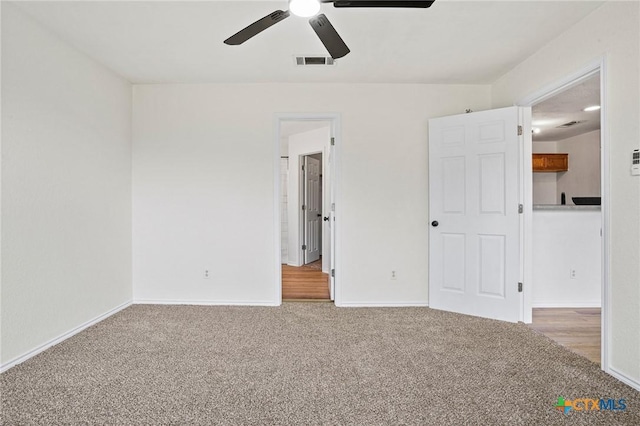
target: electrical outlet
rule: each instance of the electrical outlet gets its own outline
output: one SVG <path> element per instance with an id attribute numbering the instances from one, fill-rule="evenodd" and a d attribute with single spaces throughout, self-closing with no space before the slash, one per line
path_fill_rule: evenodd
<path id="1" fill-rule="evenodd" d="M 570 269 L 570 279 L 575 279 L 577 278 L 577 274 L 575 269 Z"/>
<path id="2" fill-rule="evenodd" d="M 209 270 L 204 270 L 203 280 L 204 279 L 208 279 L 210 278 L 210 274 Z"/>
<path id="3" fill-rule="evenodd" d="M 397 276 L 397 274 L 395 270 L 392 270 L 391 272 L 390 279 L 392 280 L 396 280 Z"/>

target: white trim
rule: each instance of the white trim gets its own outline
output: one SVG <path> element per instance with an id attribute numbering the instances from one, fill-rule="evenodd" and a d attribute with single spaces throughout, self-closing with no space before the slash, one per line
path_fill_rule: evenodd
<path id="1" fill-rule="evenodd" d="M 581 69 L 544 87 L 525 97 L 515 104 L 518 106 L 532 106 L 556 95 L 580 83 L 584 80 L 594 75 L 604 67 L 604 56 L 591 62 L 582 67 Z"/>
<path id="2" fill-rule="evenodd" d="M 534 302 L 532 306 L 535 308 L 601 308 L 602 304 L 601 301 L 593 301 L 589 302 L 581 302 L 577 303 L 567 302 Z"/>
<path id="3" fill-rule="evenodd" d="M 523 206 L 523 213 L 520 218 L 520 275 L 520 280 L 523 284 L 523 287 L 527 287 L 531 281 L 530 277 L 533 275 L 531 262 L 527 262 L 526 259 L 532 259 L 532 244 L 527 243 L 533 239 L 532 173 L 532 138 L 531 127 L 532 115 L 530 106 L 518 108 L 519 122 L 523 127 L 523 136 L 521 137 L 519 173 L 520 181 L 520 202 Z M 533 319 L 532 315 L 533 291 L 523 291 L 521 294 L 521 302 L 520 321 L 526 324 L 532 323 Z"/>
<path id="4" fill-rule="evenodd" d="M 610 247 L 611 243 L 609 230 L 610 216 L 610 178 L 609 157 L 610 151 L 608 131 L 608 121 L 605 115 L 608 111 L 608 106 L 606 84 L 606 79 L 608 75 L 605 56 L 600 61 L 600 90 L 601 108 L 600 112 L 601 124 L 600 134 L 601 150 L 601 204 L 602 260 L 601 269 L 602 283 L 601 304 L 602 308 L 601 315 L 601 364 L 606 372 L 611 372 L 610 360 L 611 346 L 611 307 L 610 288 L 611 284 L 610 273 Z"/>
<path id="5" fill-rule="evenodd" d="M 0 373 L 4 372 L 13 367 L 28 360 L 29 359 L 50 348 L 62 342 L 88 328 L 130 306 L 132 302 L 128 301 L 88 321 L 72 329 L 21 355 L 5 363 L 0 366 Z"/>
<path id="6" fill-rule="evenodd" d="M 529 106 L 543 101 L 571 87 L 600 72 L 601 124 L 600 134 L 601 142 L 601 194 L 602 200 L 601 205 L 602 227 L 602 272 L 601 285 L 602 289 L 601 314 L 601 365 L 604 372 L 611 373 L 609 354 L 611 350 L 610 333 L 610 322 L 611 303 L 609 295 L 611 282 L 610 277 L 610 247 L 609 222 L 610 202 L 609 198 L 610 192 L 609 145 L 607 115 L 608 107 L 606 85 L 607 77 L 606 56 L 602 56 L 588 63 L 579 70 L 540 89 L 519 101 L 516 105 Z M 525 247 L 525 262 L 531 263 L 532 240 L 524 241 Z M 525 266 L 525 283 L 532 283 L 532 269 Z M 533 292 L 532 285 L 525 285 L 524 292 Z M 532 200 L 532 193 L 524 194 Z M 525 209 L 525 215 L 529 211 Z"/>
<path id="7" fill-rule="evenodd" d="M 426 302 L 406 301 L 408 302 L 349 302 L 340 304 L 336 303 L 336 306 L 341 307 L 353 308 L 358 307 L 428 307 L 428 303 Z"/>
<path id="8" fill-rule="evenodd" d="M 640 391 L 640 382 L 630 377 L 616 369 L 612 367 L 609 367 L 609 371 L 607 373 L 627 385 Z"/>
<path id="9" fill-rule="evenodd" d="M 274 184 L 274 215 L 273 213 L 275 236 L 274 234 L 275 246 L 275 281 L 277 285 L 275 284 L 274 303 L 280 303 L 282 299 L 282 290 L 281 285 L 282 277 L 281 240 L 282 236 L 281 221 L 281 203 L 280 172 L 280 160 L 281 156 L 280 149 L 281 144 L 280 123 L 280 119 L 276 118 L 274 124 L 275 145 L 273 162 Z"/>
<path id="10" fill-rule="evenodd" d="M 274 215 L 274 224 L 276 232 L 274 236 L 275 246 L 275 260 L 276 270 L 274 286 L 275 290 L 275 299 L 278 305 L 282 302 L 281 248 L 280 197 L 280 156 L 281 140 L 280 125 L 282 121 L 330 121 L 331 135 L 335 141 L 332 159 L 335 163 L 335 172 L 331 177 L 331 185 L 334 196 L 335 208 L 334 216 L 338 216 L 341 209 L 339 188 L 340 176 L 341 125 L 341 113 L 276 113 L 274 119 L 274 192 L 275 196 Z M 334 302 L 337 306 L 341 298 L 341 289 L 340 283 L 341 271 L 339 258 L 341 237 L 337 227 L 335 234 L 335 240 L 330 241 L 335 255 L 335 275 L 334 279 L 335 285 L 335 298 Z M 331 225 L 336 226 L 335 220 Z"/>
<path id="11" fill-rule="evenodd" d="M 332 248 L 331 255 L 334 261 L 333 294 L 334 302 L 337 306 L 343 301 L 343 295 L 341 258 L 342 237 L 339 221 L 336 223 L 336 217 L 341 217 L 342 207 L 341 188 L 339 184 L 341 180 L 342 143 L 341 116 L 338 114 L 332 122 L 332 134 L 335 143 L 330 149 L 333 167 L 331 175 L 331 180 L 333 200 L 331 200 L 335 205 L 335 209 L 330 214 L 332 229 L 335 229 L 331 239 Z"/>
<path id="12" fill-rule="evenodd" d="M 235 301 L 213 300 L 193 300 L 185 299 L 187 300 L 175 299 L 140 299 L 132 301 L 134 305 L 192 305 L 215 306 L 269 306 L 271 307 L 280 306 L 281 303 L 275 303 L 272 301 L 241 301 L 233 300 Z"/>

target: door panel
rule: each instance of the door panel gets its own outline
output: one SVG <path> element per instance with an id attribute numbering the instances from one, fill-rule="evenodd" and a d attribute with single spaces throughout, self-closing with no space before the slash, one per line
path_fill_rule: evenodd
<path id="1" fill-rule="evenodd" d="M 465 234 L 443 234 L 442 237 L 443 269 L 442 274 L 442 289 L 451 290 L 459 292 L 464 292 L 465 286 L 465 270 L 464 266 L 465 252 Z"/>
<path id="2" fill-rule="evenodd" d="M 448 213 L 457 213 L 464 214 L 465 206 L 465 158 L 461 156 L 459 157 L 444 158 L 442 162 L 443 204 L 443 210 Z"/>
<path id="3" fill-rule="evenodd" d="M 520 235 L 518 207 L 519 195 L 519 164 L 518 107 L 494 110 L 429 120 L 429 160 L 430 220 L 432 224 L 429 237 L 429 305 L 433 308 L 516 322 L 520 315 L 520 297 L 518 291 L 520 272 Z"/>
<path id="4" fill-rule="evenodd" d="M 506 196 L 505 191 L 505 161 L 503 152 L 494 154 L 483 155 L 479 157 L 480 209 L 481 214 L 491 214 L 504 215 L 505 211 Z"/>
<path id="5" fill-rule="evenodd" d="M 505 263 L 504 259 L 505 249 L 505 235 L 479 235 L 479 241 L 480 245 L 479 250 L 480 280 L 479 289 L 480 294 L 504 298 L 505 294 Z"/>

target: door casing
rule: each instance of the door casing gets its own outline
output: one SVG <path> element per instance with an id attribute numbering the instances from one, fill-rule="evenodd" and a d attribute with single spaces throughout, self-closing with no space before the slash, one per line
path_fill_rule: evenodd
<path id="1" fill-rule="evenodd" d="M 327 206 L 331 210 L 330 217 L 332 229 L 332 238 L 330 239 L 332 268 L 335 273 L 330 278 L 331 291 L 336 306 L 341 306 L 341 255 L 341 237 L 340 228 L 337 224 L 336 217 L 339 217 L 341 202 L 340 183 L 341 169 L 340 165 L 341 141 L 341 115 L 337 113 L 276 113 L 274 120 L 274 155 L 273 160 L 274 178 L 274 227 L 276 231 L 274 236 L 275 248 L 275 280 L 273 284 L 274 294 L 274 303 L 279 306 L 282 302 L 281 240 L 280 185 L 281 128 L 282 121 L 326 121 L 330 123 L 330 134 L 334 141 L 332 148 L 332 158 L 333 166 L 330 182 L 330 189 L 333 207 Z"/>
<path id="2" fill-rule="evenodd" d="M 610 184 L 608 127 L 606 118 L 607 102 L 607 94 L 606 89 L 607 73 L 605 57 L 600 57 L 575 72 L 544 87 L 520 100 L 517 105 L 525 107 L 530 107 L 568 89 L 600 72 L 600 93 L 601 105 L 600 114 L 601 124 L 600 135 L 601 157 L 601 225 L 602 234 L 601 245 L 602 269 L 601 286 L 602 290 L 601 321 L 601 369 L 610 374 L 622 379 L 611 370 L 609 354 L 610 350 L 610 314 L 611 310 L 610 289 L 610 237 L 609 226 L 610 204 Z M 523 168 L 524 194 L 523 236 L 524 246 L 523 270 L 525 283 L 524 292 L 524 305 L 522 322 L 532 323 L 533 278 L 532 261 L 533 244 L 532 217 L 533 213 L 532 176 L 531 158 L 532 146 L 530 123 L 529 128 L 525 128 L 529 137 L 525 139 L 524 156 L 521 160 Z"/>

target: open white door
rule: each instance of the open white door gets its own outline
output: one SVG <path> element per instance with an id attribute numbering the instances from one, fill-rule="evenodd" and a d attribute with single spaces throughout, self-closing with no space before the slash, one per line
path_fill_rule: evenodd
<path id="1" fill-rule="evenodd" d="M 429 120 L 429 194 L 431 224 L 429 240 L 429 307 L 438 309 L 513 322 L 517 322 L 520 316 L 520 228 L 519 205 L 519 152 L 521 136 L 518 106 L 500 109 L 459 115 Z"/>
<path id="2" fill-rule="evenodd" d="M 303 248 L 304 256 L 304 265 L 320 259 L 321 251 L 320 241 L 321 237 L 322 216 L 321 205 L 322 196 L 320 184 L 320 161 L 310 156 L 304 156 L 304 164 L 303 168 L 304 182 L 304 244 Z"/>

